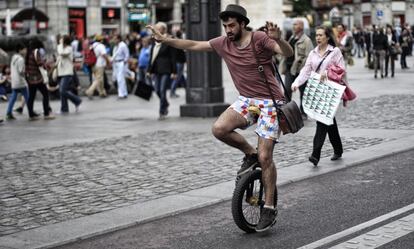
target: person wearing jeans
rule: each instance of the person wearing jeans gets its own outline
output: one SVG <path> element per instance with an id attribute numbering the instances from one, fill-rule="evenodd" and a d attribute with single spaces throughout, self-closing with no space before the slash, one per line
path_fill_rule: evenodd
<path id="1" fill-rule="evenodd" d="M 29 102 L 29 97 L 27 89 L 27 87 L 21 87 L 23 88 L 18 88 L 14 89 L 13 87 L 12 91 L 11 96 L 9 100 L 8 105 L 6 117 L 9 120 L 13 120 L 16 118 L 12 115 L 13 109 L 13 107 L 16 101 L 17 97 L 18 94 L 20 93 L 24 98 L 27 104 L 28 100 Z"/>
<path id="2" fill-rule="evenodd" d="M 75 95 L 74 93 L 70 91 L 70 85 L 73 79 L 74 72 L 73 61 L 73 53 L 69 36 L 65 35 L 62 40 L 58 47 L 57 51 L 59 56 L 57 60 L 57 66 L 58 76 L 60 79 L 60 86 L 61 110 L 61 114 L 65 114 L 69 112 L 68 99 L 74 104 L 77 112 L 82 101 L 79 96 Z"/>
<path id="3" fill-rule="evenodd" d="M 12 94 L 9 100 L 6 115 L 6 120 L 12 120 L 17 119 L 12 115 L 14 105 L 19 92 L 23 96 L 27 104 L 28 100 L 27 83 L 25 76 L 25 61 L 24 57 L 26 56 L 27 52 L 27 48 L 21 43 L 16 44 L 16 52 L 11 59 L 10 65 L 11 73 L 11 80 Z"/>
<path id="4" fill-rule="evenodd" d="M 70 89 L 71 84 L 73 79 L 73 76 L 67 75 L 66 76 L 62 76 L 60 80 L 60 88 L 59 88 L 61 99 L 61 112 L 63 113 L 67 113 L 69 112 L 68 99 L 75 105 L 76 111 L 77 113 L 78 109 L 78 108 L 82 101 L 80 97 L 74 94 Z"/>
<path id="5" fill-rule="evenodd" d="M 164 120 L 168 114 L 168 108 L 169 104 L 167 99 L 166 92 L 167 89 L 170 84 L 170 78 L 175 79 L 176 73 L 176 53 L 175 48 L 162 43 L 155 42 L 151 48 L 150 57 L 150 64 L 148 70 L 148 72 L 152 74 L 155 82 L 155 87 L 157 94 L 160 99 L 159 120 Z M 165 35 L 167 31 L 167 24 L 160 22 L 155 25 L 155 27 L 159 33 Z"/>
<path id="6" fill-rule="evenodd" d="M 172 81 L 171 86 L 170 97 L 173 98 L 178 98 L 179 96 L 180 95 L 176 94 L 176 89 L 179 85 L 180 84 L 186 85 L 186 80 L 184 74 L 184 68 L 186 61 L 186 55 L 184 50 L 180 49 L 176 49 L 176 61 L 177 61 L 176 65 L 177 73 L 176 78 Z M 182 39 L 182 33 L 179 29 L 176 33 L 176 37 L 179 39 Z"/>
<path id="7" fill-rule="evenodd" d="M 170 74 L 155 74 L 154 76 L 155 90 L 160 100 L 160 108 L 159 106 L 160 119 L 163 119 L 160 117 L 168 115 L 168 109 L 169 103 L 167 99 L 167 89 L 170 82 Z"/>

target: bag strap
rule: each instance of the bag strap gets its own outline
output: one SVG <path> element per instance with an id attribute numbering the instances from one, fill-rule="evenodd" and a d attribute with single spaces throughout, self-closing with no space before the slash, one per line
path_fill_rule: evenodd
<path id="1" fill-rule="evenodd" d="M 268 89 L 272 100 L 274 105 L 277 110 L 279 109 L 277 104 L 272 93 L 272 91 L 270 85 L 270 84 L 267 79 L 265 74 L 263 65 L 261 65 L 257 55 L 254 43 L 254 32 L 252 32 L 251 39 L 251 45 L 256 61 L 257 65 L 257 69 L 259 72 Z M 276 68 L 276 73 L 278 77 L 278 79 L 282 85 L 285 91 L 285 96 L 290 102 L 290 98 L 287 96 L 286 95 L 286 91 L 285 87 L 277 70 Z"/>
<path id="2" fill-rule="evenodd" d="M 318 65 L 315 71 L 316 72 L 318 72 L 322 64 L 327 57 L 331 52 L 331 50 L 328 50 L 328 51 L 325 55 L 321 61 Z"/>

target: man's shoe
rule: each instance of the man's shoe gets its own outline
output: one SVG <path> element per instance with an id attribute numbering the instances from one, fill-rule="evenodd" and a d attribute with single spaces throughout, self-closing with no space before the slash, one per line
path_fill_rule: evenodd
<path id="1" fill-rule="evenodd" d="M 60 111 L 56 114 L 64 116 L 69 114 L 69 112 L 67 111 Z"/>
<path id="2" fill-rule="evenodd" d="M 315 167 L 317 166 L 319 161 L 316 157 L 312 156 L 311 156 L 308 158 L 310 162 L 312 162 Z"/>
<path id="3" fill-rule="evenodd" d="M 11 114 L 7 114 L 6 116 L 6 120 L 16 120 L 16 118 Z"/>
<path id="4" fill-rule="evenodd" d="M 47 115 L 45 115 L 44 118 L 44 120 L 51 120 L 55 119 L 55 116 L 51 114 Z"/>
<path id="5" fill-rule="evenodd" d="M 343 155 L 335 154 L 331 157 L 332 162 L 333 161 L 335 161 L 341 158 L 342 156 Z"/>
<path id="6" fill-rule="evenodd" d="M 160 121 L 165 120 L 167 116 L 166 114 L 160 114 L 159 118 L 157 119 Z"/>
<path id="7" fill-rule="evenodd" d="M 75 111 L 76 113 L 79 112 L 80 104 L 81 106 L 82 101 L 77 105 L 75 107 Z"/>
<path id="8" fill-rule="evenodd" d="M 23 108 L 21 107 L 19 107 L 14 110 L 14 111 L 20 114 L 24 113 L 23 112 Z"/>
<path id="9" fill-rule="evenodd" d="M 243 162 L 240 169 L 237 173 L 237 176 L 240 176 L 248 172 L 249 171 L 259 163 L 258 158 L 258 157 L 257 153 L 251 155 L 247 155 L 243 158 Z"/>
<path id="10" fill-rule="evenodd" d="M 277 217 L 278 212 L 276 208 L 275 209 L 267 208 L 263 207 L 261 210 L 260 218 L 258 223 L 256 227 L 255 228 L 256 232 L 263 232 L 269 229 L 276 223 Z"/>
<path id="11" fill-rule="evenodd" d="M 36 115 L 29 117 L 29 121 L 34 121 L 39 120 L 39 115 Z"/>

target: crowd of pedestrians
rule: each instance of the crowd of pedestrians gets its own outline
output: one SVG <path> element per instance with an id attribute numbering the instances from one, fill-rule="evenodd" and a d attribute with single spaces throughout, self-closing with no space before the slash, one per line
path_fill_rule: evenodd
<path id="1" fill-rule="evenodd" d="M 58 36 L 55 52 L 52 56 L 47 55 L 43 43 L 34 38 L 28 44 L 18 43 L 9 65 L 3 65 L 0 72 L 0 101 L 7 102 L 6 120 L 12 120 L 16 119 L 13 112 L 21 114 L 26 105 L 30 121 L 39 120 L 40 115 L 34 111 L 34 101 L 38 90 L 43 96 L 43 116 L 47 121 L 55 118 L 49 103 L 49 99 L 57 96 L 61 101 L 61 108 L 55 113 L 64 114 L 69 114 L 68 101 L 72 102 L 77 112 L 83 100 L 79 95 L 83 93 L 91 100 L 96 93 L 102 98 L 106 98 L 112 86 L 117 89 L 118 100 L 126 99 L 139 81 L 154 87 L 155 92 L 160 100 L 159 119 L 163 120 L 168 114 L 168 99 L 167 90 L 170 89 L 169 98 L 177 98 L 176 87 L 186 85 L 185 72 L 186 55 L 184 51 L 163 45 L 150 38 L 146 30 L 138 34 L 134 32 L 124 37 L 118 34 L 110 35 L 96 35 L 83 39 L 67 36 Z M 350 32 L 345 25 L 339 24 L 333 29 L 338 47 L 341 51 L 345 61 L 345 66 L 354 64 L 353 57 L 365 58 L 365 66 L 374 70 L 374 78 L 394 77 L 396 65 L 398 61 L 402 69 L 408 69 L 406 57 L 412 55 L 413 40 L 413 31 L 410 25 L 406 24 L 402 27 L 388 25 L 381 27 L 374 25 L 363 29 L 355 26 Z M 297 18 L 292 28 L 292 36 L 287 38 L 295 53 L 292 57 L 279 60 L 279 69 L 285 76 L 286 85 L 288 90 L 298 75 L 315 43 L 303 32 L 304 22 Z M 82 70 L 89 75 L 89 86 L 84 92 L 79 92 L 79 81 L 76 70 Z M 183 35 L 180 30 L 175 31 L 173 35 L 169 35 L 166 23 L 159 22 L 155 26 L 160 32 L 182 40 Z M 22 96 L 17 108 L 13 110 L 19 94 Z M 299 88 L 302 100 L 304 85 Z M 108 70 L 112 68 L 112 76 L 107 76 Z M 307 117 L 301 105 L 303 117 Z"/>
<path id="2" fill-rule="evenodd" d="M 43 116 L 45 120 L 51 120 L 56 118 L 55 113 L 64 115 L 69 113 L 69 102 L 73 103 L 75 111 L 77 113 L 82 102 L 80 95 L 85 94 L 91 101 L 96 94 L 103 98 L 107 97 L 112 88 L 116 88 L 118 100 L 126 99 L 140 82 L 153 87 L 160 100 L 159 120 L 164 120 L 168 113 L 168 101 L 167 90 L 171 89 L 169 97 L 174 98 L 180 97 L 176 92 L 177 87 L 186 87 L 185 71 L 186 55 L 183 50 L 162 47 L 147 35 L 145 31 L 138 34 L 133 32 L 125 37 L 118 34 L 111 35 L 96 35 L 83 39 L 67 35 L 57 35 L 54 53 L 47 53 L 43 42 L 36 38 L 30 39 L 28 43 L 17 42 L 15 51 L 2 52 L 3 57 L 11 56 L 8 64 L 0 65 L 0 101 L 7 102 L 6 120 L 16 120 L 15 113 L 22 114 L 26 105 L 30 122 L 40 119 L 41 114 L 34 112 L 34 105 L 37 91 L 41 92 L 43 99 Z M 89 85 L 86 90 L 80 88 L 79 77 L 79 69 L 89 76 Z M 60 110 L 53 111 L 48 100 L 55 97 L 60 98 L 61 103 Z M 158 22 L 157 27 L 162 28 L 167 35 L 167 24 Z M 22 96 L 17 108 L 13 108 L 20 94 Z M 182 32 L 177 30 L 175 35 L 182 38 Z M 0 123 L 4 119 L 0 117 Z M 108 76 L 111 71 L 112 75 Z"/>
<path id="3" fill-rule="evenodd" d="M 413 40 L 413 27 L 406 23 L 402 28 L 399 24 L 395 26 L 389 25 L 381 26 L 373 25 L 365 29 L 354 27 L 352 33 L 354 43 L 353 47 L 352 54 L 361 58 L 366 56 L 366 61 L 365 65 L 371 69 L 374 69 L 374 77 L 377 78 L 379 77 L 384 78 L 389 76 L 394 78 L 395 74 L 395 62 L 398 60 L 402 70 L 409 69 L 406 59 L 407 56 L 412 56 Z"/>

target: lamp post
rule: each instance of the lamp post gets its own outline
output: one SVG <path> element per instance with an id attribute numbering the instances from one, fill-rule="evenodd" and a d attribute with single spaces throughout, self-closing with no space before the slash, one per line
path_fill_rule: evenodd
<path id="1" fill-rule="evenodd" d="M 220 115 L 229 105 L 224 102 L 224 89 L 222 85 L 222 76 L 221 59 L 215 53 L 199 52 L 188 52 L 188 75 L 186 91 L 186 104 L 180 106 L 180 115 L 183 117 L 214 117 Z M 220 9 L 220 0 L 186 0 L 186 26 L 187 38 L 195 40 L 207 40 L 221 35 L 221 22 L 218 16 Z"/>

